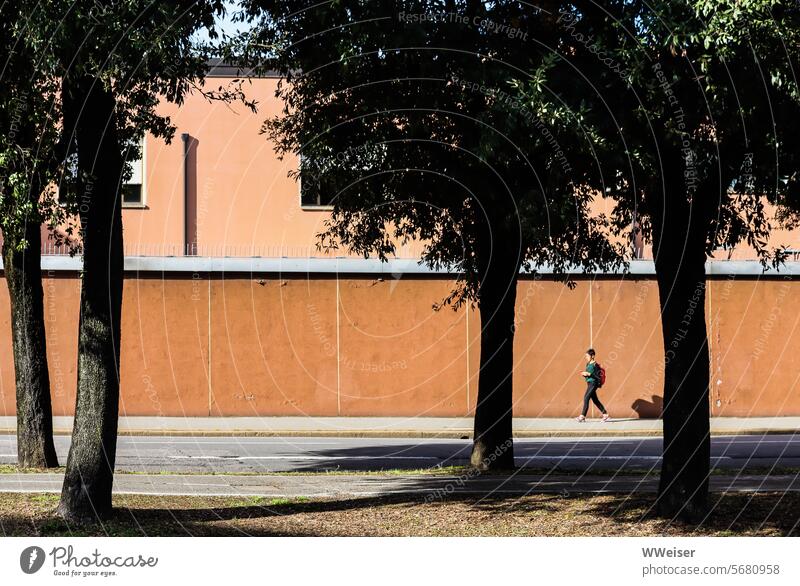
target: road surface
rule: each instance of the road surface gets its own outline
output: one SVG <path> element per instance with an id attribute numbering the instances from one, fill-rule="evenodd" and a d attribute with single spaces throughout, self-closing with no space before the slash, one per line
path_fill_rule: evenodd
<path id="1" fill-rule="evenodd" d="M 321 471 L 352 471 L 433 468 L 431 467 L 467 464 L 471 444 L 469 440 L 381 438 L 270 437 L 181 437 L 121 436 L 118 442 L 116 467 L 122 471 L 146 473 L 172 472 L 177 473 L 255 473 Z M 515 440 L 515 456 L 517 466 L 551 470 L 647 470 L 659 468 L 663 441 L 658 437 L 620 438 L 548 438 Z M 800 434 L 790 435 L 712 437 L 712 463 L 714 467 L 737 471 L 751 469 L 800 468 Z M 14 464 L 16 460 L 16 438 L 11 435 L 0 435 L 0 464 Z M 69 436 L 56 436 L 55 440 L 60 463 L 66 464 Z"/>

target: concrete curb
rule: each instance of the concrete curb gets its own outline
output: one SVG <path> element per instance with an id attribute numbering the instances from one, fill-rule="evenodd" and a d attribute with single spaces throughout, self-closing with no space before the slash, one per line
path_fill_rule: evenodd
<path id="1" fill-rule="evenodd" d="M 444 438 L 469 439 L 472 435 L 472 422 L 471 418 L 394 417 L 143 417 L 130 416 L 119 418 L 119 434 L 129 436 L 248 437 L 287 437 Z M 517 418 L 514 422 L 514 436 L 520 438 L 553 437 L 657 437 L 662 435 L 662 420 L 619 419 L 605 424 L 595 420 L 579 423 L 572 419 L 536 418 Z M 711 418 L 711 436 L 793 434 L 800 432 L 800 417 L 756 417 L 752 418 Z M 54 433 L 58 435 L 71 435 L 73 417 L 57 416 L 54 420 Z M 15 417 L 0 417 L 0 434 L 16 434 Z"/>

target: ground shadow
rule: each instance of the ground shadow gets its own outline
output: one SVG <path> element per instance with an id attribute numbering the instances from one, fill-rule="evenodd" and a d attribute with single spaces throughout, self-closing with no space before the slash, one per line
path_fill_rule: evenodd
<path id="1" fill-rule="evenodd" d="M 797 507 L 800 502 L 800 496 L 797 492 L 774 493 L 721 492 L 712 492 L 709 496 L 709 512 L 704 518 L 696 522 L 686 522 L 676 519 L 664 519 L 657 516 L 655 506 L 655 494 L 648 502 L 646 508 L 629 495 L 616 495 L 608 499 L 594 499 L 587 510 L 598 516 L 612 516 L 618 523 L 645 523 L 651 520 L 657 521 L 662 528 L 664 535 L 680 535 L 684 536 L 713 534 L 722 536 L 751 535 L 800 536 L 800 511 Z"/>
<path id="2" fill-rule="evenodd" d="M 654 458 L 660 456 L 662 449 L 662 440 L 659 436 L 632 440 L 610 445 L 604 438 L 582 438 L 569 441 L 563 439 L 541 438 L 516 439 L 514 443 L 515 460 L 518 468 L 523 468 L 540 473 L 566 472 L 571 474 L 590 470 L 594 473 L 605 471 L 613 473 L 625 470 L 640 473 L 652 470 L 660 463 Z M 291 467 L 293 472 L 401 472 L 421 469 L 464 468 L 468 466 L 471 447 L 470 442 L 433 442 L 393 444 L 381 443 L 381 439 L 376 439 L 374 444 L 310 450 L 306 454 L 315 459 L 304 462 L 297 462 Z"/>
<path id="3" fill-rule="evenodd" d="M 606 494 L 602 495 L 550 494 L 482 497 L 455 493 L 432 501 L 423 495 L 410 494 L 297 502 L 271 499 L 219 499 L 196 499 L 170 507 L 155 507 L 133 497 L 116 497 L 114 516 L 102 525 L 87 529 L 70 527 L 52 514 L 40 514 L 36 517 L 26 516 L 22 511 L 0 518 L 0 528 L 5 535 L 77 536 L 82 535 L 150 536 L 262 536 L 368 535 L 463 535 L 486 529 L 488 534 L 572 535 L 771 535 L 800 536 L 800 493 L 773 494 L 717 493 L 711 495 L 712 513 L 698 524 L 658 518 L 654 513 L 654 494 Z"/>

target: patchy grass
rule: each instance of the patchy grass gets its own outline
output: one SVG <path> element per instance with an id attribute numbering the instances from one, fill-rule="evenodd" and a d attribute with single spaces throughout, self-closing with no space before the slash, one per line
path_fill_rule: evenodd
<path id="1" fill-rule="evenodd" d="M 59 495 L 36 495 L 20 493 L 0 493 L 0 534 L 20 536 L 79 536 L 86 535 L 137 536 L 234 536 L 238 535 L 363 536 L 616 536 L 698 535 L 800 536 L 800 492 L 785 493 L 711 493 L 712 513 L 700 524 L 688 524 L 657 518 L 652 510 L 655 495 L 531 495 L 519 498 L 485 498 L 454 495 L 444 500 L 426 501 L 423 496 L 393 496 L 376 498 L 300 499 L 116 495 L 114 517 L 103 524 L 87 528 L 70 526 L 54 515 Z"/>
<path id="2" fill-rule="evenodd" d="M 35 494 L 30 494 L 30 501 L 38 503 L 48 503 L 57 506 L 60 498 L 60 494 L 56 493 L 37 493 Z"/>
<path id="3" fill-rule="evenodd" d="M 233 472 L 214 470 L 187 471 L 179 470 L 157 470 L 153 471 L 141 470 L 116 470 L 115 474 L 164 475 L 182 475 L 235 476 L 308 476 L 322 475 L 326 476 L 349 475 L 447 475 L 460 475 L 470 468 L 466 466 L 437 466 L 428 468 L 390 469 L 373 469 L 369 470 L 349 469 L 316 469 L 296 471 L 259 471 Z"/>
<path id="4" fill-rule="evenodd" d="M 60 473 L 62 474 L 66 471 L 64 466 L 49 468 L 19 468 L 14 464 L 0 464 L 0 474 L 9 474 L 32 473 Z"/>
<path id="5" fill-rule="evenodd" d="M 469 470 L 469 466 L 435 466 L 427 468 L 355 470 L 356 469 L 324 469 L 296 471 L 258 471 L 232 472 L 209 469 L 192 471 L 178 470 L 139 470 L 119 469 L 115 470 L 115 474 L 161 475 L 208 475 L 231 476 L 255 476 L 278 475 L 303 476 L 308 475 L 350 475 L 354 474 L 365 475 L 460 475 Z M 21 469 L 12 464 L 0 464 L 0 474 L 43 473 L 63 474 L 65 470 L 64 466 L 43 469 L 35 468 L 25 468 Z"/>
<path id="6" fill-rule="evenodd" d="M 202 475 L 229 476 L 310 476 L 389 475 L 405 476 L 412 475 L 437 476 L 460 476 L 466 474 L 474 474 L 469 465 L 422 468 L 370 469 L 372 470 L 352 469 L 283 471 L 243 472 L 203 471 L 133 471 L 117 470 L 116 474 Z M 617 476 L 658 476 L 660 472 L 659 467 L 649 468 L 606 468 L 594 467 L 587 469 L 554 466 L 552 467 L 521 467 L 514 470 L 503 470 L 493 471 L 492 475 L 532 475 L 543 476 L 549 474 L 563 476 L 584 476 L 589 475 L 610 477 Z M 774 467 L 722 468 L 711 468 L 711 474 L 717 476 L 756 475 L 771 476 L 800 475 L 800 467 Z M 50 470 L 63 472 L 63 468 Z M 40 473 L 48 470 L 39 470 Z"/>
<path id="7" fill-rule="evenodd" d="M 253 506 L 269 506 L 269 507 L 290 505 L 297 503 L 304 503 L 311 502 L 310 498 L 302 496 L 281 498 L 274 498 L 255 496 L 251 496 L 249 497 L 245 497 L 244 501 Z"/>

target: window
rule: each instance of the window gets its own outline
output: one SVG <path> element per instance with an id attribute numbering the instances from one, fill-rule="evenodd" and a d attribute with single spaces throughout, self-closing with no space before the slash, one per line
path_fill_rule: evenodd
<path id="1" fill-rule="evenodd" d="M 324 174 L 324 165 L 311 165 L 309 159 L 302 154 L 300 157 L 300 165 L 302 169 L 302 174 L 300 182 L 300 202 L 302 208 L 330 208 L 333 204 L 334 191 L 325 187 Z"/>
<path id="2" fill-rule="evenodd" d="M 78 183 L 79 172 L 78 165 L 78 157 L 77 153 L 72 150 L 67 154 L 65 161 L 63 171 L 58 188 L 58 202 L 60 206 L 65 207 L 69 205 L 69 201 L 70 195 L 74 196 Z"/>
<path id="3" fill-rule="evenodd" d="M 123 207 L 144 207 L 145 203 L 144 195 L 144 167 L 145 147 L 144 138 L 138 148 L 129 148 L 126 160 L 130 167 L 131 175 L 122 186 L 122 203 Z"/>
<path id="4" fill-rule="evenodd" d="M 368 143 L 360 145 L 353 145 L 339 152 L 314 152 L 313 157 L 301 153 L 300 158 L 301 175 L 300 186 L 301 207 L 332 209 L 335 199 L 342 189 L 376 173 L 384 167 L 389 151 L 384 143 L 375 144 Z"/>

